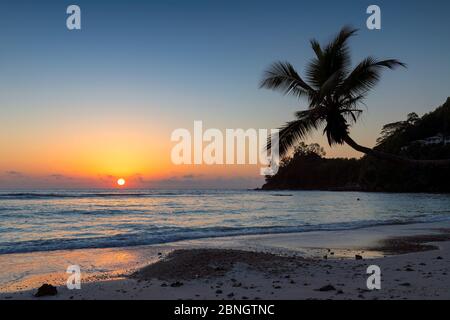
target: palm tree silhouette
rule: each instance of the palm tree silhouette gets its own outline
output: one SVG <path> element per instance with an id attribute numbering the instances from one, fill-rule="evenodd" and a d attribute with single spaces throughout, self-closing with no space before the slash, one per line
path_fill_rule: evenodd
<path id="1" fill-rule="evenodd" d="M 346 143 L 357 151 L 379 158 L 392 161 L 417 165 L 450 165 L 450 160 L 414 160 L 376 150 L 359 145 L 349 135 L 350 127 L 355 124 L 363 111 L 359 107 L 371 89 L 378 83 L 383 69 L 393 69 L 407 66 L 396 59 L 380 60 L 373 57 L 367 57 L 352 69 L 348 44 L 349 38 L 356 34 L 357 30 L 345 25 L 332 41 L 322 48 L 317 40 L 311 40 L 311 46 L 315 54 L 314 58 L 306 67 L 306 81 L 302 79 L 291 64 L 287 62 L 276 62 L 266 71 L 260 85 L 261 88 L 265 88 L 282 91 L 285 95 L 292 95 L 298 98 L 306 98 L 309 104 L 308 109 L 295 113 L 296 119 L 287 123 L 279 131 L 279 150 L 281 156 L 285 156 L 292 148 L 313 131 L 323 127 L 330 146 Z M 271 144 L 269 140 L 267 150 L 271 150 Z"/>

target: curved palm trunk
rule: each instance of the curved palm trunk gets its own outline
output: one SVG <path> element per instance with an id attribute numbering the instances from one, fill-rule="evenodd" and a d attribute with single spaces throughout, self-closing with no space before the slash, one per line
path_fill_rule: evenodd
<path id="1" fill-rule="evenodd" d="M 440 167 L 450 167 L 450 159 L 440 160 L 416 160 L 407 158 L 392 154 L 379 151 L 362 146 L 356 143 L 351 137 L 347 135 L 344 140 L 349 146 L 358 151 L 368 155 L 375 157 L 379 159 L 390 161 L 398 163 L 411 165 L 416 166 L 426 166 L 431 167 L 429 166 Z"/>

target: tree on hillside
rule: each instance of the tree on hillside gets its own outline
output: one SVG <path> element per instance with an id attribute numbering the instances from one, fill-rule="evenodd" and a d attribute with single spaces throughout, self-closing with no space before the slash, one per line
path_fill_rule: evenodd
<path id="1" fill-rule="evenodd" d="M 384 142 L 395 135 L 396 134 L 403 132 L 408 128 L 409 128 L 417 124 L 417 123 L 420 119 L 418 115 L 415 113 L 411 113 L 407 115 L 407 119 L 408 120 L 395 122 L 384 125 L 381 132 L 381 136 L 377 139 L 377 146 L 381 145 Z"/>

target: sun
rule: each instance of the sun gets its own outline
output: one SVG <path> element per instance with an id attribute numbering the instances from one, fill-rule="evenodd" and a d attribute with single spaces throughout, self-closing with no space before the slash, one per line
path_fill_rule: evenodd
<path id="1" fill-rule="evenodd" d="M 117 184 L 120 186 L 124 186 L 126 182 L 125 179 L 121 178 L 117 180 Z"/>

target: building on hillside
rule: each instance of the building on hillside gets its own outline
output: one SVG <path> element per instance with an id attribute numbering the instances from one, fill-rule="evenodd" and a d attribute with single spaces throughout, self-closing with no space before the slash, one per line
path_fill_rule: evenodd
<path id="1" fill-rule="evenodd" d="M 420 140 L 415 141 L 412 143 L 418 143 L 424 145 L 446 144 L 450 143 L 450 136 L 446 136 L 446 137 L 442 134 L 441 133 L 434 136 L 430 137 Z"/>

